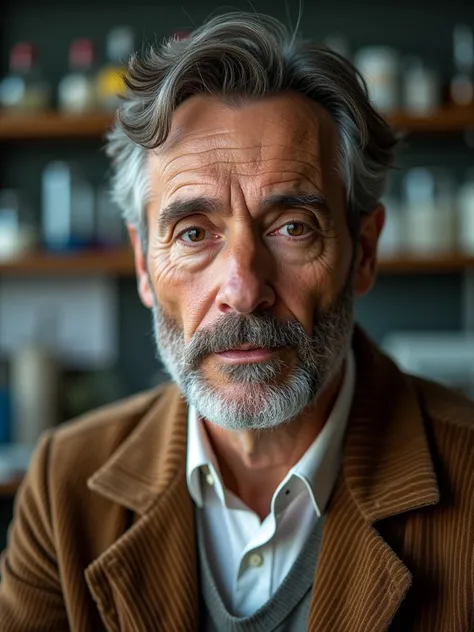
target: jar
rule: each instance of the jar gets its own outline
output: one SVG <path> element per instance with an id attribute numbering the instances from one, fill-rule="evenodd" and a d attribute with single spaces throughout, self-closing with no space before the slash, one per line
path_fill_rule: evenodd
<path id="1" fill-rule="evenodd" d="M 361 74 L 366 82 L 370 99 L 374 107 L 382 113 L 390 113 L 400 106 L 399 82 L 400 78 L 400 63 L 398 51 L 389 47 L 374 47 L 361 48 L 356 54 L 354 60 L 354 64 Z"/>

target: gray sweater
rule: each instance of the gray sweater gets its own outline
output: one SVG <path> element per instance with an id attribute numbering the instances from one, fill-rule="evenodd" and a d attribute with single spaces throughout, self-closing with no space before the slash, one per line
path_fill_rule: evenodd
<path id="1" fill-rule="evenodd" d="M 203 632 L 302 632 L 306 630 L 310 602 L 323 528 L 323 518 L 316 520 L 315 525 L 293 566 L 272 597 L 252 615 L 244 617 L 235 617 L 228 612 L 222 600 L 213 577 L 206 550 L 201 509 L 196 508 L 196 517 L 200 586 L 200 617 L 199 630 Z"/>

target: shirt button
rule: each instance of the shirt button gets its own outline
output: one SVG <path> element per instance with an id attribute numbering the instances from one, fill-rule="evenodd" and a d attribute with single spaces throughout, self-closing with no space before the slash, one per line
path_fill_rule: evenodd
<path id="1" fill-rule="evenodd" d="M 212 475 L 209 471 L 206 475 L 206 481 L 210 487 L 214 485 L 214 480 Z"/>
<path id="2" fill-rule="evenodd" d="M 249 558 L 249 562 L 250 566 L 255 567 L 260 567 L 263 563 L 263 556 L 257 553 L 252 553 Z"/>

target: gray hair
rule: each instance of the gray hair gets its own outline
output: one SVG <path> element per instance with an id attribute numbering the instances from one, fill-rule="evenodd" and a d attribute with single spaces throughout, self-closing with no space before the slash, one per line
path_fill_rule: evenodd
<path id="1" fill-rule="evenodd" d="M 149 193 L 146 165 L 147 151 L 165 143 L 170 130 L 173 113 L 180 104 L 188 98 L 198 94 L 214 95 L 233 105 L 285 91 L 295 91 L 319 103 L 331 114 L 338 128 L 339 140 L 339 170 L 346 190 L 348 209 L 348 222 L 352 235 L 357 234 L 360 216 L 371 212 L 382 197 L 388 172 L 393 165 L 393 154 L 397 139 L 391 128 L 371 106 L 364 81 L 350 62 L 325 46 L 297 39 L 276 19 L 260 14 L 235 12 L 212 18 L 184 40 L 170 39 L 158 48 L 151 47 L 141 60 L 136 54 L 130 59 L 127 80 L 128 92 L 117 112 L 117 119 L 107 138 L 106 152 L 112 162 L 112 197 L 121 210 L 126 222 L 138 229 L 144 228 L 144 212 Z"/>

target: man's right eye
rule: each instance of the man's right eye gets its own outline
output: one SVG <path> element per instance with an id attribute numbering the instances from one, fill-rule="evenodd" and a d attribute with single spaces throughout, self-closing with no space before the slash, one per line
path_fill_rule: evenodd
<path id="1" fill-rule="evenodd" d="M 184 230 L 179 233 L 178 238 L 182 240 L 183 242 L 188 243 L 196 243 L 200 242 L 204 240 L 206 236 L 206 231 L 199 227 L 192 227 Z"/>

